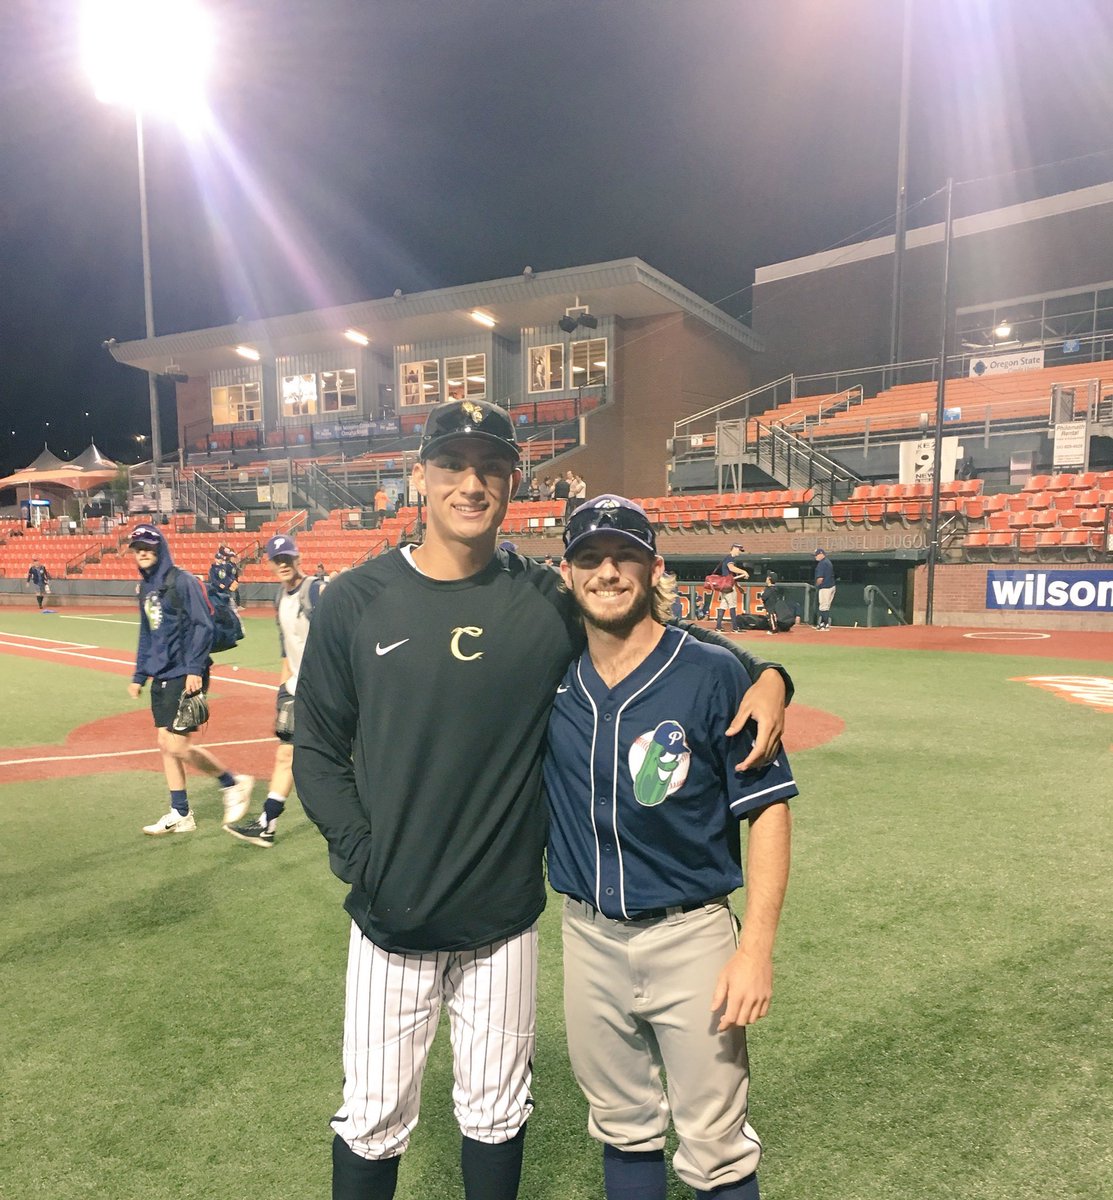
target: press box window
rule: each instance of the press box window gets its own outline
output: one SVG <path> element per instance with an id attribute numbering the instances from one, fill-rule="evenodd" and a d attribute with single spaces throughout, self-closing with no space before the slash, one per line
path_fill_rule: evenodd
<path id="1" fill-rule="evenodd" d="M 445 396 L 446 400 L 483 399 L 486 394 L 485 353 L 466 356 L 459 356 L 445 359 Z"/>
<path id="2" fill-rule="evenodd" d="M 602 338 L 571 343 L 572 387 L 597 386 L 605 385 L 607 381 L 607 339 Z"/>
<path id="3" fill-rule="evenodd" d="M 357 407 L 356 385 L 356 371 L 351 369 L 322 372 L 320 376 L 320 394 L 323 412 L 334 412 Z"/>
<path id="4" fill-rule="evenodd" d="M 438 359 L 401 364 L 401 396 L 403 405 L 408 406 L 434 403 L 440 399 L 440 376 Z"/>
<path id="5" fill-rule="evenodd" d="M 533 393 L 564 389 L 564 346 L 560 344 L 529 348 L 529 371 L 528 392 Z"/>
<path id="6" fill-rule="evenodd" d="M 283 376 L 281 380 L 281 403 L 283 416 L 289 417 L 315 415 L 318 410 L 317 376 L 310 374 Z"/>
<path id="7" fill-rule="evenodd" d="M 211 387 L 211 408 L 213 425 L 217 426 L 260 422 L 261 416 L 261 390 L 258 381 L 242 384 Z"/>

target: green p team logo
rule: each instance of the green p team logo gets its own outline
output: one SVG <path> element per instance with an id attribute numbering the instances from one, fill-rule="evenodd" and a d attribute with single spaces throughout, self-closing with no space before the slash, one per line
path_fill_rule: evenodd
<path id="1" fill-rule="evenodd" d="M 680 724 L 671 720 L 660 723 L 654 730 L 645 732 L 636 739 L 630 749 L 628 762 L 635 798 L 639 804 L 648 807 L 657 806 L 683 786 L 689 770 L 690 754 L 684 731 Z"/>
<path id="2" fill-rule="evenodd" d="M 159 629 L 163 620 L 164 612 L 160 596 L 157 592 L 151 591 L 144 596 L 143 604 L 149 627 L 153 630 Z"/>

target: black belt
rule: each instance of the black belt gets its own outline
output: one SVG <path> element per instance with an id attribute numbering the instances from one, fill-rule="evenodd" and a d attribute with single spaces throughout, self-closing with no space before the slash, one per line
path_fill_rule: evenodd
<path id="1" fill-rule="evenodd" d="M 721 899 L 717 897 L 702 901 L 687 904 L 640 910 L 624 917 L 612 918 L 603 913 L 591 901 L 581 900 L 577 897 L 571 897 L 608 919 L 634 921 L 660 920 L 667 918 L 671 914 L 684 914 L 700 909 Z"/>

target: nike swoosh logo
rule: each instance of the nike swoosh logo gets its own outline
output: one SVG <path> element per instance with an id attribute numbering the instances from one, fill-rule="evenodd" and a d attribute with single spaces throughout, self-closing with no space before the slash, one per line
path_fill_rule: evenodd
<path id="1" fill-rule="evenodd" d="M 386 655 L 393 650 L 406 643 L 412 639 L 406 638 L 384 647 L 380 644 L 376 643 L 376 655 L 381 656 Z"/>
<path id="2" fill-rule="evenodd" d="M 568 686 L 558 686 L 557 693 L 560 694 L 568 691 L 569 690 Z"/>

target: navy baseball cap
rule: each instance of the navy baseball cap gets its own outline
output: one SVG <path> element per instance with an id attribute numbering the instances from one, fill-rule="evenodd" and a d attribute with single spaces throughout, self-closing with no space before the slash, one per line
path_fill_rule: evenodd
<path id="1" fill-rule="evenodd" d="M 162 534 L 153 524 L 141 524 L 134 527 L 129 538 L 129 546 L 137 545 L 152 549 L 158 548 L 165 540 Z"/>
<path id="2" fill-rule="evenodd" d="M 570 516 L 564 530 L 564 559 L 568 559 L 582 543 L 597 533 L 615 533 L 656 556 L 655 532 L 644 509 L 632 501 L 614 494 L 604 494 L 580 505 Z"/>
<path id="3" fill-rule="evenodd" d="M 826 551 L 822 548 L 815 548 L 814 555 L 826 554 Z"/>
<path id="4" fill-rule="evenodd" d="M 516 462 L 521 458 L 513 424 L 506 412 L 497 406 L 486 402 L 465 400 L 445 403 L 434 408 L 427 418 L 419 449 L 419 459 L 424 460 L 449 441 L 464 437 L 481 439 L 491 443 L 506 451 Z"/>
<path id="5" fill-rule="evenodd" d="M 268 559 L 272 561 L 281 556 L 294 557 L 300 556 L 295 540 L 288 535 L 278 534 L 270 538 L 266 544 L 265 553 Z"/>

